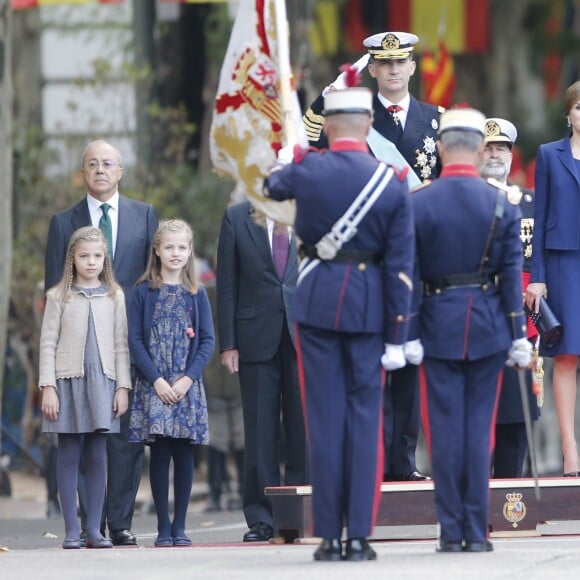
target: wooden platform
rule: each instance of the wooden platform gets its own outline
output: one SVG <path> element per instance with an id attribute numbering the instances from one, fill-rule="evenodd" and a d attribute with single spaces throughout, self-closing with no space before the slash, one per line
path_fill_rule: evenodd
<path id="1" fill-rule="evenodd" d="M 491 499 L 489 524 L 492 535 L 503 536 L 529 534 L 542 535 L 542 525 L 551 522 L 580 520 L 580 478 L 548 477 L 539 479 L 540 501 L 536 499 L 533 479 L 505 479 L 491 480 L 489 486 Z M 418 482 L 386 482 L 381 484 L 381 496 L 376 524 L 377 528 L 385 526 L 430 526 L 435 530 L 436 521 L 433 481 Z M 311 498 L 312 486 L 270 487 L 264 491 L 272 501 L 275 531 L 286 542 L 310 537 L 312 532 Z M 421 537 L 436 537 L 434 531 L 426 536 L 424 530 Z"/>

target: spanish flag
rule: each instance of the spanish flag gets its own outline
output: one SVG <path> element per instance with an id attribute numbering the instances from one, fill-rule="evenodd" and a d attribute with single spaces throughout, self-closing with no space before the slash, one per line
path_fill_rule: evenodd
<path id="1" fill-rule="evenodd" d="M 444 41 L 440 40 L 437 55 L 430 51 L 423 51 L 421 61 L 422 99 L 428 103 L 448 108 L 452 105 L 453 99 L 453 94 L 456 83 L 454 68 L 453 58 L 448 51 Z"/>
<path id="2" fill-rule="evenodd" d="M 452 54 L 485 52 L 488 48 L 489 40 L 489 0 L 390 0 L 388 5 L 386 30 L 399 30 L 412 32 L 419 37 L 419 49 L 433 51 L 437 50 L 440 37 L 438 30 L 441 20 L 445 20 L 445 38 L 447 50 Z"/>

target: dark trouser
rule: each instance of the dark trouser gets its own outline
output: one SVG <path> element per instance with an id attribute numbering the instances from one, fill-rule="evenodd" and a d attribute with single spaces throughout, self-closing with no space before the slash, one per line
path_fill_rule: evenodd
<path id="1" fill-rule="evenodd" d="M 311 476 L 313 489 L 312 503 L 315 536 L 326 538 L 340 538 L 345 522 L 349 539 L 371 536 L 377 506 L 382 470 L 381 427 L 382 413 L 381 403 L 384 372 L 380 363 L 380 356 L 383 350 L 383 340 L 380 334 L 341 333 L 299 325 L 295 335 L 299 360 L 301 387 L 306 417 Z"/>
<path id="2" fill-rule="evenodd" d="M 518 478 L 522 477 L 524 461 L 527 449 L 527 441 L 525 423 L 518 423 L 496 424 L 495 429 L 495 446 L 493 462 L 493 478 Z"/>
<path id="3" fill-rule="evenodd" d="M 385 475 L 399 475 L 403 473 L 416 471 L 416 464 L 415 455 L 420 426 L 418 384 L 418 366 L 407 364 L 404 368 L 388 373 L 387 384 L 384 393 L 383 403 L 384 407 L 383 425 L 385 461 L 384 466 Z"/>
<path id="4" fill-rule="evenodd" d="M 424 433 L 430 450 L 435 490 L 435 503 L 442 541 L 457 542 L 483 542 L 487 538 L 489 514 L 489 469 L 491 457 L 492 434 L 501 380 L 501 374 L 508 352 L 502 352 L 476 361 L 459 361 L 425 358 L 421 370 L 420 382 Z"/>
<path id="5" fill-rule="evenodd" d="M 131 529 L 132 521 L 135 506 L 135 500 L 141 480 L 144 460 L 144 448 L 143 444 L 129 443 L 129 432 L 130 412 L 132 401 L 132 390 L 129 395 L 129 410 L 120 419 L 120 433 L 107 435 L 107 488 L 102 517 L 101 528 L 104 532 L 107 525 L 109 530 Z M 86 522 L 86 513 L 85 508 L 87 504 L 86 485 L 84 474 L 85 469 L 81 458 L 78 488 L 81 517 L 81 526 L 85 530 Z"/>
<path id="6" fill-rule="evenodd" d="M 295 350 L 286 327 L 277 352 L 271 360 L 254 363 L 240 361 L 239 371 L 243 409 L 245 442 L 243 490 L 243 509 L 247 524 L 251 526 L 259 522 L 273 525 L 271 502 L 265 495 L 264 487 L 281 485 L 279 448 L 281 412 L 285 438 L 284 455 L 284 484 L 289 485 L 302 485 L 307 483 L 305 442 L 304 427 L 297 376 Z"/>

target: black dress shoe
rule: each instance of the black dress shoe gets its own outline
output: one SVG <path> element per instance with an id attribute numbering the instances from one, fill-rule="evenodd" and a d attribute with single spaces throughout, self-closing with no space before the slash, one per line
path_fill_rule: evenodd
<path id="1" fill-rule="evenodd" d="M 342 560 L 342 546 L 340 540 L 336 538 L 331 538 L 329 539 L 323 539 L 321 543 L 314 553 L 314 560 L 319 561 L 338 561 Z"/>
<path id="2" fill-rule="evenodd" d="M 349 561 L 377 560 L 377 553 L 371 548 L 366 538 L 351 538 L 347 540 L 345 552 L 345 559 Z"/>
<path id="3" fill-rule="evenodd" d="M 436 550 L 438 552 L 444 552 L 453 553 L 462 552 L 462 543 L 453 541 L 444 541 L 440 540 L 437 545 Z"/>
<path id="4" fill-rule="evenodd" d="M 267 541 L 273 537 L 273 528 L 268 524 L 261 522 L 251 525 L 249 531 L 244 534 L 243 539 L 244 542 L 250 542 Z"/>
<path id="5" fill-rule="evenodd" d="M 563 473 L 563 477 L 580 477 L 580 472 L 569 472 L 567 473 Z"/>
<path id="6" fill-rule="evenodd" d="M 463 552 L 489 552 L 493 551 L 493 544 L 488 540 L 482 542 L 472 542 L 466 541 L 465 545 L 463 548 Z"/>
<path id="7" fill-rule="evenodd" d="M 114 546 L 132 546 L 137 545 L 137 539 L 135 535 L 130 530 L 126 529 L 119 529 L 115 530 L 109 530 L 109 536 Z"/>
<path id="8" fill-rule="evenodd" d="M 422 481 L 431 480 L 431 478 L 417 471 L 410 472 L 405 472 L 398 474 L 387 473 L 384 477 L 384 481 Z"/>

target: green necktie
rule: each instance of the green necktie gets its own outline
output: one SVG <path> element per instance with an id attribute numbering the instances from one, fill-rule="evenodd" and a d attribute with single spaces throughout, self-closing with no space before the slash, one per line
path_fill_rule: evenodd
<path id="1" fill-rule="evenodd" d="M 111 207 L 108 203 L 103 203 L 100 207 L 102 211 L 102 215 L 99 222 L 99 229 L 102 231 L 107 243 L 110 258 L 112 263 L 113 257 L 112 228 L 111 220 L 108 212 Z"/>

